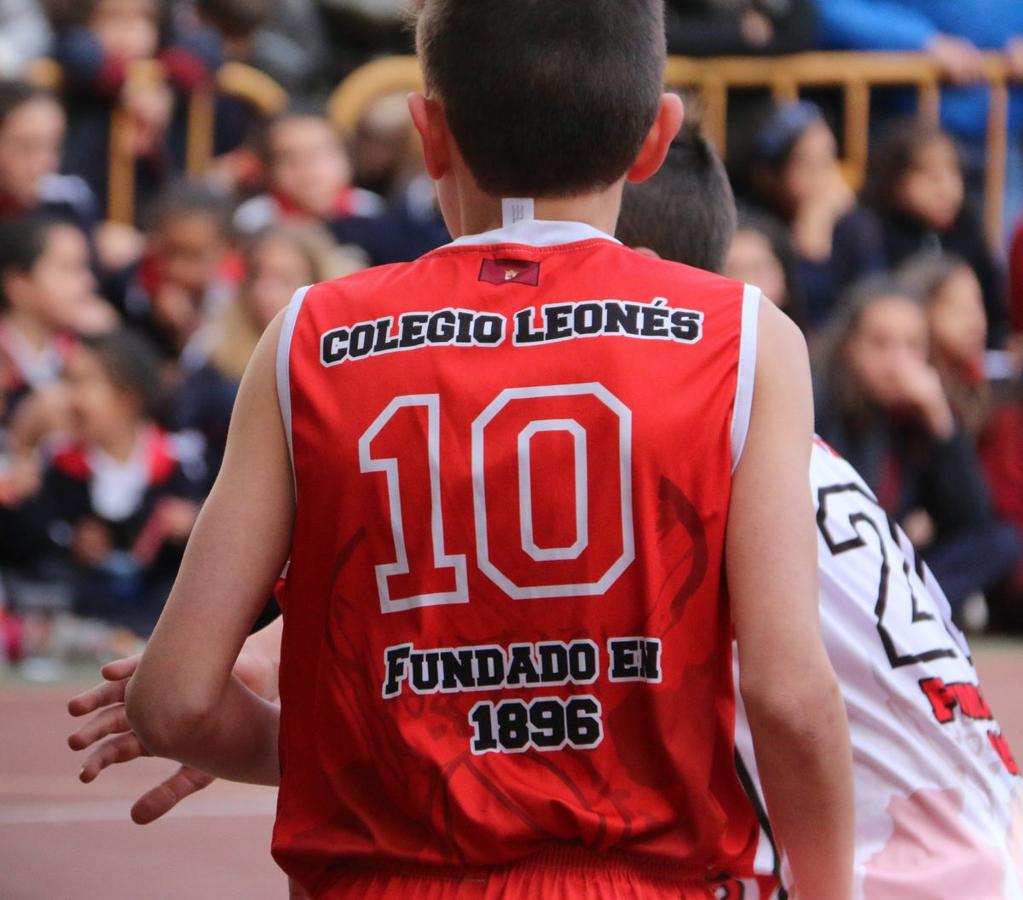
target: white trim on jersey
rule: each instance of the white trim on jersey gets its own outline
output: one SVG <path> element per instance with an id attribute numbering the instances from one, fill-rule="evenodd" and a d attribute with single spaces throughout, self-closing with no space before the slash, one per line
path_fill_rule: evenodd
<path id="1" fill-rule="evenodd" d="M 276 355 L 276 376 L 278 399 L 289 451 L 289 456 L 294 474 L 294 454 L 292 430 L 291 388 L 290 381 L 290 349 L 299 313 L 305 297 L 311 286 L 307 286 L 297 290 L 288 306 L 282 324 Z"/>
<path id="2" fill-rule="evenodd" d="M 574 243 L 594 239 L 601 239 L 616 243 L 620 243 L 617 239 L 585 223 L 566 221 L 542 220 L 526 218 L 508 226 L 482 233 L 462 236 L 444 247 L 483 246 L 515 244 L 537 247 L 548 247 Z"/>
<path id="3" fill-rule="evenodd" d="M 757 348 L 758 326 L 760 300 L 762 295 L 760 288 L 748 284 L 744 285 L 741 320 L 741 329 L 736 388 L 731 428 L 732 470 L 735 471 L 741 457 L 747 437 L 750 419 L 754 386 Z"/>

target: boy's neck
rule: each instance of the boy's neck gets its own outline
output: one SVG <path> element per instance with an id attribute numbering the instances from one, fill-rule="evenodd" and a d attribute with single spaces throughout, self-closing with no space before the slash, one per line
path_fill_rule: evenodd
<path id="1" fill-rule="evenodd" d="M 582 222 L 610 235 L 614 235 L 621 202 L 621 187 L 617 186 L 598 193 L 559 198 L 540 198 L 535 200 L 533 217 L 537 220 Z M 482 233 L 504 227 L 502 200 L 478 193 L 474 196 L 463 196 L 460 205 L 460 236 Z"/>

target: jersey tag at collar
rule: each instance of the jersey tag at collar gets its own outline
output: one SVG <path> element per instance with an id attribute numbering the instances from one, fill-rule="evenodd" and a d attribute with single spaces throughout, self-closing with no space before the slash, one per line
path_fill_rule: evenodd
<path id="1" fill-rule="evenodd" d="M 532 221 L 535 217 L 535 201 L 530 198 L 504 198 L 502 202 L 502 211 L 503 227 L 507 228 L 521 221 Z"/>

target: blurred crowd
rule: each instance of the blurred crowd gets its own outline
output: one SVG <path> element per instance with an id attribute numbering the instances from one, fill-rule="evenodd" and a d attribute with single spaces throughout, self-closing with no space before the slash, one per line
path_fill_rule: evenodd
<path id="1" fill-rule="evenodd" d="M 366 267 L 411 259 L 449 240 L 400 94 L 373 102 L 345 140 L 324 103 L 344 75 L 376 56 L 411 51 L 401 0 L 0 0 L 0 656 L 46 678 L 60 660 L 126 652 L 150 632 L 164 603 L 196 514 L 218 471 L 238 382 L 263 329 L 299 287 Z M 727 163 L 741 213 L 725 274 L 757 284 L 804 329 L 816 361 L 817 431 L 855 465 L 943 583 L 960 622 L 971 628 L 1023 628 L 1023 229 L 1011 227 L 1023 208 L 1023 90 L 1012 90 L 1006 188 L 1007 226 L 1005 250 L 990 247 L 981 224 L 986 113 L 980 50 L 1005 52 L 1015 75 L 1023 80 L 1023 4 L 1009 0 L 668 0 L 669 50 L 679 54 L 779 54 L 819 48 L 911 50 L 932 56 L 946 76 L 940 126 L 914 116 L 912 98 L 893 90 L 875 105 L 868 176 L 861 192 L 850 188 L 839 159 L 840 107 L 827 95 L 781 106 L 754 95 L 732 105 Z M 234 97 L 217 97 L 213 162 L 203 180 L 185 179 L 189 99 L 228 62 L 243 62 L 267 72 L 291 97 L 287 110 L 269 117 Z M 136 225 L 107 221 L 111 117 L 126 112 L 135 167 Z M 60 89 L 40 88 L 32 66 L 42 57 L 60 65 Z M 153 60 L 162 77 L 141 81 L 127 74 L 139 60 Z"/>

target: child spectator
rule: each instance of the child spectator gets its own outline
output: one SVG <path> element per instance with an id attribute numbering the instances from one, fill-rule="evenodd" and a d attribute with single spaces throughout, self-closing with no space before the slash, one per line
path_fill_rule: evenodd
<path id="1" fill-rule="evenodd" d="M 938 127 L 913 119 L 897 123 L 880 143 L 871 161 L 864 198 L 881 219 L 886 253 L 891 265 L 896 266 L 920 252 L 949 253 L 960 257 L 971 266 L 982 288 L 988 324 L 988 347 L 1002 347 L 1009 334 L 1003 271 L 987 245 L 980 219 L 966 200 L 962 168 L 957 148 L 951 137 Z"/>
<path id="2" fill-rule="evenodd" d="M 930 347 L 926 311 L 918 295 L 899 283 L 877 275 L 857 287 L 844 300 L 819 388 L 817 431 L 853 464 L 873 489 L 882 507 L 902 526 L 941 582 L 957 615 L 969 621 L 981 602 L 976 594 L 992 587 L 1012 569 L 1020 555 L 1019 535 L 994 517 L 988 490 L 968 434 L 954 416 L 937 371 L 928 362 Z"/>
<path id="3" fill-rule="evenodd" d="M 243 41 L 267 14 L 266 3 L 203 2 L 198 5 L 199 19 L 214 27 L 203 27 L 198 21 L 182 29 L 171 27 L 170 5 L 161 0 L 94 0 L 62 17 L 56 55 L 63 68 L 70 101 L 72 137 L 65 158 L 65 168 L 82 175 L 105 204 L 107 195 L 110 121 L 115 104 L 121 104 L 130 114 L 132 129 L 130 140 L 137 163 L 135 176 L 137 208 L 144 209 L 171 176 L 182 170 L 186 153 L 187 111 L 183 101 L 196 90 L 210 86 L 225 57 L 225 42 Z M 252 120 L 251 110 L 242 102 L 219 101 L 215 120 L 214 153 L 221 154 L 237 148 Z M 141 61 L 153 61 L 153 68 L 140 77 L 134 66 Z"/>
<path id="4" fill-rule="evenodd" d="M 57 556 L 69 571 L 75 614 L 128 627 L 143 636 L 151 632 L 170 587 L 197 512 L 196 489 L 203 473 L 201 461 L 180 458 L 179 447 L 151 421 L 159 393 L 157 358 L 142 338 L 124 329 L 98 337 L 84 338 L 70 355 L 66 378 L 75 439 L 56 453 L 46 470 L 39 496 L 20 511 L 27 528 L 38 534 L 38 553 Z"/>
<path id="5" fill-rule="evenodd" d="M 0 219 L 7 219 L 40 209 L 72 218 L 89 233 L 98 218 L 95 198 L 82 178 L 58 175 L 65 134 L 65 114 L 54 94 L 23 81 L 0 81 Z"/>
<path id="6" fill-rule="evenodd" d="M 929 318 L 933 364 L 938 371 L 953 410 L 971 436 L 977 440 L 985 429 L 992 410 L 991 388 L 985 372 L 987 327 L 981 287 L 971 267 L 956 256 L 926 256 L 910 260 L 900 271 L 900 277 L 916 293 L 924 298 Z"/>
<path id="7" fill-rule="evenodd" d="M 419 142 L 414 139 L 406 98 L 390 93 L 376 100 L 365 113 L 358 127 L 355 145 L 360 178 L 370 178 L 365 186 L 376 186 L 386 191 L 387 209 L 376 215 L 360 215 L 336 220 L 330 225 L 334 236 L 342 244 L 354 245 L 364 251 L 371 265 L 381 265 L 412 260 L 450 241 L 450 236 L 439 210 L 436 189 L 426 172 Z"/>
<path id="8" fill-rule="evenodd" d="M 298 289 L 306 285 L 341 277 L 358 269 L 360 265 L 337 248 L 330 234 L 320 227 L 308 225 L 278 225 L 251 238 L 244 252 L 244 277 L 235 298 L 223 308 L 207 332 L 206 362 L 188 372 L 171 406 L 171 425 L 176 430 L 198 432 L 205 440 L 208 477 L 215 477 L 222 459 L 229 421 L 239 383 L 258 340 L 273 317 L 284 308 Z"/>
<path id="9" fill-rule="evenodd" d="M 379 214 L 383 209 L 383 203 L 377 195 L 353 186 L 351 164 L 345 146 L 330 121 L 320 113 L 290 110 L 267 123 L 261 144 L 261 152 L 266 170 L 269 191 L 242 204 L 235 215 L 235 226 L 239 232 L 250 234 L 283 220 L 317 222 L 330 226 L 354 216 L 367 217 Z"/>
<path id="10" fill-rule="evenodd" d="M 928 305 L 934 360 L 954 410 L 975 441 L 997 514 L 1023 534 L 1023 407 L 1018 370 L 1013 372 L 1009 355 L 996 351 L 985 351 L 986 325 L 981 289 L 970 266 L 952 256 L 911 261 L 902 276 L 921 291 Z M 1023 625 L 1023 564 L 1017 564 L 1009 584 L 992 596 L 992 615 L 995 623 Z"/>
<path id="11" fill-rule="evenodd" d="M 356 184 L 383 197 L 390 197 L 401 180 L 410 155 L 419 152 L 409 117 L 406 97 L 397 91 L 375 100 L 361 116 L 357 124 L 352 142 L 352 156 Z"/>
<path id="12" fill-rule="evenodd" d="M 884 267 L 885 261 L 879 226 L 874 216 L 858 204 L 840 169 L 835 137 L 816 105 L 801 101 L 775 108 L 755 132 L 749 147 L 732 166 L 741 198 L 782 220 L 790 232 L 806 306 L 808 328 L 815 329 L 825 324 L 841 291 L 861 276 Z"/>
<path id="13" fill-rule="evenodd" d="M 180 96 L 185 96 L 197 87 L 215 82 L 215 73 L 227 61 L 259 64 L 253 57 L 257 35 L 277 4 L 269 0 L 196 0 L 193 15 L 177 17 L 172 43 L 162 51 L 160 58 Z M 241 97 L 222 94 L 216 97 L 212 154 L 220 162 L 219 171 L 228 173 L 237 181 L 245 177 L 249 162 L 247 153 L 232 157 L 262 118 L 257 110 Z M 180 165 L 185 153 L 183 137 L 187 130 L 183 111 L 179 103 L 175 131 L 174 159 Z"/>
<path id="14" fill-rule="evenodd" d="M 783 227 L 772 218 L 744 210 L 739 213 L 738 227 L 727 254 L 722 271 L 729 278 L 756 285 L 803 330 L 807 330 L 805 305 L 799 285 L 796 258 L 788 236 Z"/>
<path id="15" fill-rule="evenodd" d="M 96 295 L 87 241 L 77 226 L 40 213 L 0 222 L 0 371 L 3 375 L 0 415 L 8 423 L 16 407 L 32 392 L 44 392 L 56 386 L 78 333 L 102 330 L 114 326 L 115 317 L 108 305 Z"/>
<path id="16" fill-rule="evenodd" d="M 120 276 L 120 285 L 111 285 L 111 292 L 118 297 L 127 320 L 150 338 L 165 358 L 175 360 L 181 356 L 202 327 L 231 294 L 236 280 L 235 261 L 230 254 L 229 209 L 221 197 L 205 187 L 188 183 L 168 186 L 151 213 L 152 224 L 146 252 L 138 265 Z"/>

